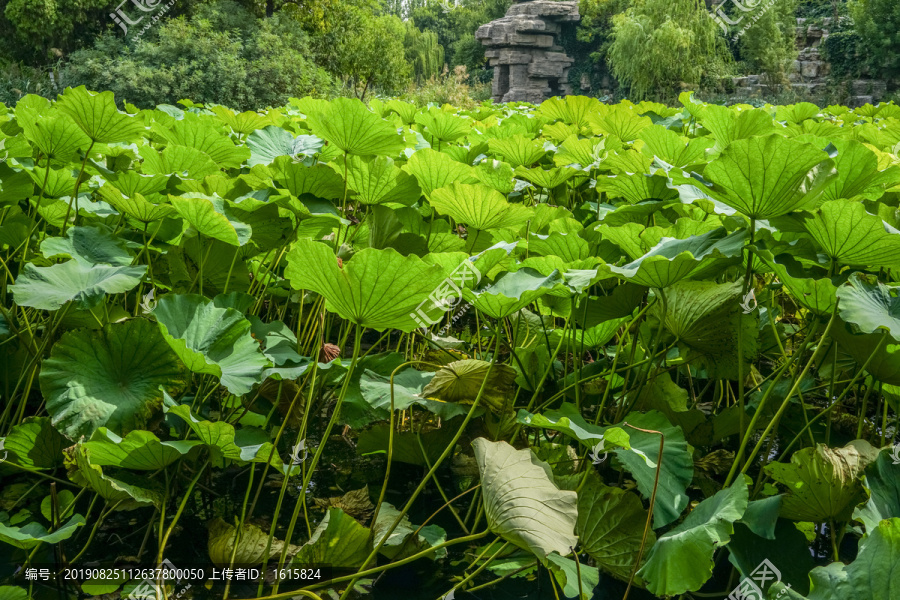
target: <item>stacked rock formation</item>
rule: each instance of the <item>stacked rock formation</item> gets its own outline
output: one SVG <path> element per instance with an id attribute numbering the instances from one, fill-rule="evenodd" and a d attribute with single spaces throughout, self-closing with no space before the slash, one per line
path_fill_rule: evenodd
<path id="1" fill-rule="evenodd" d="M 572 92 L 568 79 L 569 70 L 574 60 L 566 55 L 562 47 L 555 43 L 564 23 L 577 23 L 580 19 L 577 1 L 533 0 L 512 5 L 505 16 L 480 27 L 475 36 L 487 48 L 486 55 L 494 72 L 492 97 L 496 102 L 514 102 L 521 101 L 539 103 L 553 96 L 564 96 Z"/>

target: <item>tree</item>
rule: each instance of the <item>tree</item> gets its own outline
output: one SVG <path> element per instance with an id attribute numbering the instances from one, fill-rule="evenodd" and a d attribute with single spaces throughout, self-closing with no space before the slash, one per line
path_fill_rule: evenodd
<path id="1" fill-rule="evenodd" d="M 405 57 L 405 49 L 403 43 L 406 33 L 405 25 L 398 17 L 387 15 L 377 17 L 365 16 L 354 37 L 341 37 L 333 49 L 337 65 L 335 72 L 359 99 L 363 99 L 372 88 L 379 88 L 385 91 L 397 91 L 409 81 L 410 73 L 410 66 Z"/>
<path id="2" fill-rule="evenodd" d="M 750 72 L 763 74 L 765 82 L 773 90 L 787 82 L 787 75 L 791 64 L 798 56 L 795 39 L 796 19 L 795 15 L 797 0 L 780 0 L 759 15 L 758 20 L 749 27 L 739 40 L 740 55 Z"/>
<path id="3" fill-rule="evenodd" d="M 900 3 L 896 0 L 855 0 L 849 4 L 849 9 L 861 38 L 868 64 L 875 74 L 892 79 L 900 76 Z"/>
<path id="4" fill-rule="evenodd" d="M 438 37 L 434 32 L 430 31 L 423 32 L 416 27 L 414 21 L 409 20 L 405 22 L 406 34 L 404 38 L 405 53 L 406 59 L 412 70 L 412 75 L 418 83 L 422 82 L 439 75 L 444 66 L 445 50 L 438 42 Z"/>
<path id="5" fill-rule="evenodd" d="M 697 85 L 705 71 L 719 62 L 716 26 L 709 17 L 704 3 L 697 0 L 635 0 L 632 7 L 613 18 L 612 40 L 609 48 L 608 63 L 617 80 L 637 99 L 645 98 L 654 90 L 673 95 L 681 83 Z"/>

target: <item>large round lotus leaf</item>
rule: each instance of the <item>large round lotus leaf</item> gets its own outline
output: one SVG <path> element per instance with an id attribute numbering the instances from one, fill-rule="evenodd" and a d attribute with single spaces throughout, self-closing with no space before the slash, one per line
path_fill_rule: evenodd
<path id="1" fill-rule="evenodd" d="M 854 330 L 865 334 L 885 332 L 895 341 L 900 342 L 900 286 L 887 286 L 877 281 L 871 283 L 860 275 L 856 275 L 848 280 L 847 284 L 838 289 L 837 295 L 840 300 L 839 312 L 842 319 L 851 324 Z"/>
<path id="2" fill-rule="evenodd" d="M 708 192 L 713 197 L 738 210 L 745 215 L 757 219 L 768 219 L 807 208 L 821 190 L 831 181 L 832 171 L 828 154 L 810 144 L 806 144 L 777 135 L 737 140 L 729 144 L 720 157 L 709 164 L 704 172 L 704 177 L 716 184 Z"/>
<path id="3" fill-rule="evenodd" d="M 690 590 L 699 589 L 713 574 L 715 550 L 729 542 L 734 531 L 734 522 L 742 517 L 748 505 L 748 486 L 743 478 L 739 478 L 734 484 L 702 502 L 675 528 L 660 537 L 652 548 L 646 563 L 637 574 L 646 582 L 648 591 L 656 595 L 675 596 Z"/>
<path id="4" fill-rule="evenodd" d="M 387 121 L 382 120 L 357 99 L 339 98 L 328 104 L 325 113 L 311 113 L 307 115 L 307 121 L 313 133 L 319 137 L 326 140 L 346 153 L 361 155 L 393 155 L 402 150 L 405 144 L 404 139 Z"/>
<path id="5" fill-rule="evenodd" d="M 453 362 L 437 371 L 432 379 L 422 391 L 422 396 L 429 398 L 436 398 L 445 402 L 474 403 L 483 385 L 482 400 L 498 412 L 503 412 L 510 406 L 514 393 L 514 382 L 517 373 L 513 368 L 506 365 L 494 364 L 480 360 L 468 359 Z"/>
<path id="6" fill-rule="evenodd" d="M 53 423 L 60 432 L 73 439 L 83 435 L 88 437 L 102 425 L 119 434 L 143 427 L 162 404 L 163 396 L 160 385 L 173 394 L 185 384 L 183 367 L 156 327 L 146 320 L 130 320 L 111 325 L 100 331 L 78 330 L 65 333 L 53 347 L 49 358 L 44 361 L 40 376 L 40 385 Z"/>
<path id="7" fill-rule="evenodd" d="M 900 518 L 891 518 L 881 522 L 860 547 L 860 552 L 857 558 L 849 565 L 839 562 L 813 569 L 810 574 L 812 589 L 809 595 L 805 598 L 780 582 L 773 585 L 770 591 L 770 598 L 780 597 L 786 600 L 848 600 L 852 599 L 881 600 L 894 600 L 900 596 L 900 529 Z"/>
<path id="8" fill-rule="evenodd" d="M 578 519 L 576 528 L 583 550 L 596 560 L 599 567 L 621 579 L 627 580 L 638 555 L 648 514 L 642 505 L 640 497 L 636 494 L 604 485 L 597 475 L 592 474 L 586 483 L 578 493 Z M 647 541 L 647 547 L 652 547 L 655 541 L 655 536 L 651 531 Z"/>
<path id="9" fill-rule="evenodd" d="M 359 252 L 345 264 L 339 264 L 338 259 L 326 245 L 301 238 L 287 256 L 286 277 L 294 289 L 312 290 L 325 297 L 327 309 L 356 324 L 380 330 L 394 328 L 409 332 L 418 326 L 416 310 L 430 306 L 428 296 L 439 291 L 445 279 L 443 269 L 435 265 L 428 265 L 416 256 L 403 256 L 393 249 L 380 250 L 368 248 Z"/>
<path id="10" fill-rule="evenodd" d="M 815 215 L 805 220 L 804 226 L 821 248 L 834 260 L 843 265 L 866 267 L 873 270 L 878 267 L 895 268 L 900 264 L 900 234 L 880 218 L 867 212 L 862 203 L 843 199 L 826 202 L 819 209 Z"/>
<path id="11" fill-rule="evenodd" d="M 639 285 L 657 288 L 664 288 L 690 276 L 697 269 L 719 259 L 735 258 L 742 252 L 746 235 L 745 231 L 738 231 L 729 235 L 724 228 L 719 228 L 704 234 L 685 239 L 664 238 L 648 252 L 630 263 L 620 267 L 611 265 L 609 269 L 622 278 Z"/>
<path id="12" fill-rule="evenodd" d="M 577 518 L 577 496 L 575 492 L 559 490 L 553 482 L 551 469 L 547 463 L 538 460 L 530 449 L 517 450 L 504 441 L 492 442 L 484 438 L 477 438 L 472 444 L 481 477 L 485 514 L 491 531 L 508 541 L 529 550 L 542 559 L 552 552 L 568 555 L 579 541 L 574 532 Z"/>
<path id="13" fill-rule="evenodd" d="M 861 446 L 852 444 L 841 448 L 831 448 L 819 443 L 815 448 L 809 447 L 794 453 L 789 464 L 777 462 L 767 465 L 765 469 L 769 476 L 786 487 L 790 491 L 784 498 L 780 515 L 798 521 L 823 522 L 831 519 L 848 520 L 854 508 L 866 496 L 859 478 L 868 463 L 867 453 L 861 452 Z"/>
<path id="14" fill-rule="evenodd" d="M 260 350 L 260 346 L 252 337 L 251 324 L 240 311 L 219 304 L 225 302 L 222 295 L 211 301 L 197 294 L 183 295 L 170 294 L 162 297 L 153 312 L 162 331 L 165 341 L 192 372 L 210 374 L 220 378 L 221 382 L 231 393 L 239 395 L 249 392 L 253 385 L 261 381 L 263 370 L 271 364 Z"/>

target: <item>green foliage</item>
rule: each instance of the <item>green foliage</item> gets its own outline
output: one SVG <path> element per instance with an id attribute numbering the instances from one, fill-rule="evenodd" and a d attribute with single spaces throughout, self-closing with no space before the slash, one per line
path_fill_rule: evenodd
<path id="1" fill-rule="evenodd" d="M 243 110 L 282 104 L 290 97 L 311 94 L 327 94 L 331 89 L 331 78 L 308 60 L 307 36 L 297 24 L 286 18 L 277 17 L 258 21 L 236 4 L 220 2 L 189 18 L 182 17 L 162 22 L 133 47 L 112 33 L 102 36 L 93 48 L 75 52 L 62 73 L 63 80 L 79 82 L 91 88 L 111 90 L 120 98 L 142 107 L 173 103 L 186 98 L 202 103 L 221 103 Z M 244 14 L 243 29 L 224 29 L 236 14 Z"/>
<path id="2" fill-rule="evenodd" d="M 758 9 L 763 12 L 756 21 L 742 35 L 738 44 L 739 53 L 746 66 L 747 72 L 760 73 L 770 88 L 774 89 L 786 83 L 791 64 L 798 55 L 795 37 L 796 19 L 795 15 L 797 0 L 779 0 L 766 10 Z"/>
<path id="3" fill-rule="evenodd" d="M 404 46 L 406 50 L 406 59 L 410 63 L 414 79 L 419 85 L 426 80 L 439 76 L 444 64 L 445 49 L 439 45 L 437 34 L 431 31 L 422 32 L 417 28 L 412 20 L 406 22 L 406 34 L 404 38 Z"/>
<path id="4" fill-rule="evenodd" d="M 860 36 L 866 61 L 873 72 L 885 77 L 894 78 L 900 76 L 900 10 L 900 4 L 892 0 L 854 0 L 849 3 L 850 14 L 853 18 L 856 30 Z"/>
<path id="5" fill-rule="evenodd" d="M 221 105 L 119 109 L 113 94 L 75 87 L 50 100 L 27 95 L 12 109 L 0 105 L 0 510 L 0 547 L 24 560 L 61 543 L 87 564 L 111 565 L 131 542 L 154 561 L 190 547 L 194 562 L 225 568 L 233 561 L 280 561 L 292 569 L 327 563 L 367 577 L 428 560 L 441 597 L 470 583 L 463 573 L 530 574 L 543 564 L 567 596 L 587 600 L 601 584 L 599 570 L 658 598 L 720 590 L 732 563 L 744 577 L 766 556 L 783 571 L 786 598 L 895 600 L 894 578 L 876 576 L 897 564 L 897 387 L 900 383 L 897 106 L 709 106 L 684 93 L 681 107 L 569 97 L 532 105 L 419 106 L 398 100 L 296 98 L 269 110 L 239 112 Z M 814 568 L 809 552 L 823 547 L 802 535 L 817 523 L 829 524 L 831 566 Z M 340 579 L 362 597 L 383 591 L 376 576 L 371 584 Z M 297 592 L 262 581 L 261 597 Z M 271 26 L 287 16 L 287 5 L 274 5 Z M 118 581 L 82 588 L 118 592 Z M 0 598 L 27 599 L 4 585 Z M 224 597 L 224 585 L 213 582 L 209 596 Z M 49 478 L 63 490 L 39 492 Z M 449 560 L 448 546 L 471 561 Z M 205 536 L 207 560 L 194 552 Z M 449 534 L 434 519 L 457 523 Z"/>
<path id="6" fill-rule="evenodd" d="M 719 60 L 715 25 L 708 15 L 704 4 L 695 0 L 637 0 L 630 8 L 614 17 L 608 59 L 613 74 L 636 98 L 641 99 L 656 91 L 661 94 L 674 94 L 681 84 L 695 85 L 699 83 L 703 72 Z"/>

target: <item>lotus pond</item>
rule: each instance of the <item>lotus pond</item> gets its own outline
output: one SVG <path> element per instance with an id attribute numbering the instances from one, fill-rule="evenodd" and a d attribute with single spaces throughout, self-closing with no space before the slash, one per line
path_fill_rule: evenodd
<path id="1" fill-rule="evenodd" d="M 52 102 L 30 95 L 0 114 L 0 600 L 55 598 L 399 598 L 764 598 L 824 600 L 900 599 L 900 287 L 900 107 L 709 106 L 684 93 L 679 107 L 567 97 L 533 105 L 485 105 L 471 111 L 379 101 L 301 99 L 274 110 L 242 113 L 188 102 L 144 111 L 77 87 Z"/>

